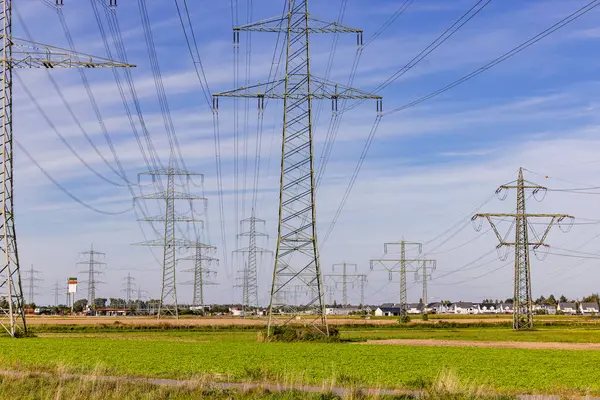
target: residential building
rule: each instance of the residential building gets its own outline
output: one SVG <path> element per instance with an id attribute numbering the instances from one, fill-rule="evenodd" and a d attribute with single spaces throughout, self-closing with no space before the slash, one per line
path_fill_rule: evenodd
<path id="1" fill-rule="evenodd" d="M 562 312 L 566 314 L 576 314 L 577 310 L 576 303 L 572 302 L 559 302 L 558 305 L 557 310 Z"/>
<path id="2" fill-rule="evenodd" d="M 513 312 L 513 303 L 500 303 L 498 306 L 498 313 L 507 314 L 512 314 Z"/>
<path id="3" fill-rule="evenodd" d="M 582 314 L 595 314 L 599 313 L 599 308 L 598 303 L 592 302 L 581 302 L 579 305 L 579 312 Z"/>
<path id="4" fill-rule="evenodd" d="M 480 314 L 480 309 L 478 304 L 471 302 L 457 302 L 450 305 L 449 310 L 450 313 L 459 314 Z"/>
<path id="5" fill-rule="evenodd" d="M 479 305 L 480 311 L 481 313 L 486 314 L 494 314 L 498 313 L 498 304 L 492 303 L 483 303 Z"/>

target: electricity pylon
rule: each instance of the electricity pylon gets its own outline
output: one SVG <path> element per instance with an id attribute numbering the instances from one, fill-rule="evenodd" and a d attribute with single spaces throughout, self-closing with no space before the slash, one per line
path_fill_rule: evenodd
<path id="1" fill-rule="evenodd" d="M 355 284 L 359 284 L 361 289 L 361 297 L 360 304 L 364 303 L 364 287 L 366 280 L 366 274 L 353 274 L 349 273 L 348 269 L 353 267 L 355 272 L 357 271 L 357 264 L 352 264 L 344 262 L 345 263 L 333 264 L 332 268 L 335 272 L 336 267 L 341 267 L 341 274 L 329 274 L 325 276 L 331 279 L 336 286 L 341 283 L 342 287 L 342 306 L 349 306 L 348 293 L 348 285 L 350 285 L 353 289 Z"/>
<path id="2" fill-rule="evenodd" d="M 384 255 L 395 254 L 391 252 L 391 247 L 400 246 L 400 258 L 390 258 L 372 259 L 370 262 L 371 271 L 376 263 L 384 267 L 389 273 L 389 279 L 391 282 L 393 273 L 400 273 L 399 315 L 402 317 L 407 315 L 407 286 L 406 277 L 407 272 L 417 272 L 419 267 L 413 267 L 413 263 L 419 262 L 426 263 L 435 263 L 435 260 L 415 259 L 407 259 L 406 256 L 407 246 L 417 246 L 419 254 L 422 252 L 422 244 L 415 242 L 402 241 L 398 242 L 390 242 L 384 244 Z M 393 263 L 392 266 L 388 266 L 389 263 Z"/>
<path id="3" fill-rule="evenodd" d="M 57 306 L 59 305 L 59 297 L 61 290 L 60 286 L 58 281 L 57 280 L 53 288 L 54 298 L 54 305 Z"/>
<path id="4" fill-rule="evenodd" d="M 512 214 L 502 213 L 481 213 L 473 216 L 473 221 L 479 217 L 486 218 L 499 240 L 498 249 L 505 246 L 515 248 L 514 281 L 513 316 L 513 330 L 524 330 L 533 328 L 533 319 L 531 291 L 530 257 L 529 248 L 533 247 L 534 251 L 541 247 L 549 247 L 545 241 L 553 225 L 561 223 L 566 218 L 573 220 L 572 216 L 565 214 L 536 214 L 526 213 L 526 203 L 525 190 L 531 190 L 534 196 L 541 191 L 547 192 L 547 188 L 523 179 L 523 168 L 519 168 L 517 180 L 501 186 L 495 191 L 499 195 L 503 190 L 516 189 L 517 193 L 517 202 L 516 213 Z M 496 217 L 503 218 L 514 218 L 515 230 L 515 242 L 510 242 L 502 237 L 492 219 Z M 527 221 L 528 218 L 541 218 L 550 219 L 547 227 L 540 237 Z M 530 228 L 536 240 L 532 242 L 529 241 L 529 232 Z"/>
<path id="5" fill-rule="evenodd" d="M 30 269 L 25 271 L 27 275 L 28 287 L 28 304 L 30 305 L 34 304 L 34 296 L 38 294 L 35 290 L 40 287 L 35 283 L 43 280 L 37 277 L 40 273 L 42 272 L 34 269 L 32 264 Z"/>
<path id="6" fill-rule="evenodd" d="M 135 282 L 135 278 L 131 277 L 131 273 L 128 273 L 127 277 L 124 278 L 124 286 L 125 286 L 121 291 L 121 292 L 125 292 L 126 296 L 126 307 L 129 307 L 130 303 L 132 299 L 132 295 L 136 285 Z"/>
<path id="7" fill-rule="evenodd" d="M 104 256 L 105 258 L 105 253 L 95 251 L 92 243 L 90 250 L 85 252 L 80 253 L 79 252 L 80 256 L 85 256 L 87 260 L 78 262 L 77 265 L 84 265 L 88 267 L 83 273 L 88 273 L 88 295 L 87 293 L 88 306 L 90 309 L 95 310 L 96 289 L 96 285 L 104 282 L 101 282 L 96 279 L 96 275 L 103 273 L 96 268 L 107 264 L 98 260 Z"/>
<path id="8" fill-rule="evenodd" d="M 202 174 L 191 172 L 173 167 L 174 160 L 172 155 L 168 167 L 138 174 L 140 178 L 143 176 L 151 176 L 154 181 L 161 182 L 161 177 L 166 177 L 166 187 L 155 193 L 140 196 L 135 199 L 149 199 L 164 200 L 165 204 L 164 214 L 140 219 L 140 221 L 151 222 L 164 222 L 164 237 L 135 244 L 143 246 L 157 246 L 163 248 L 162 285 L 160 303 L 157 318 L 160 319 L 162 313 L 169 314 L 178 318 L 178 311 L 176 285 L 176 250 L 181 247 L 181 240 L 176 238 L 176 222 L 183 222 L 193 223 L 202 221 L 194 216 L 176 212 L 175 201 L 187 201 L 191 203 L 198 200 L 206 201 L 205 197 L 193 195 L 187 192 L 176 191 L 176 176 L 189 182 L 193 176 L 199 176 L 203 178 Z"/>
<path id="9" fill-rule="evenodd" d="M 204 286 L 213 285 L 219 285 L 210 279 L 218 273 L 211 267 L 215 264 L 218 264 L 219 260 L 211 255 L 216 253 L 216 247 L 211 245 L 200 242 L 191 242 L 185 246 L 195 250 L 195 254 L 179 259 L 180 260 L 190 260 L 194 261 L 194 268 L 184 270 L 184 272 L 193 272 L 194 276 L 192 282 L 186 282 L 186 284 L 193 284 L 193 297 L 192 304 L 193 306 L 202 307 L 205 305 L 204 300 Z"/>
<path id="10" fill-rule="evenodd" d="M 0 163 L 0 185 L 2 196 L 0 196 L 0 251 L 5 255 L 0 265 L 0 325 L 13 337 L 18 336 L 19 332 L 26 333 L 27 329 L 23 305 L 24 301 L 14 220 L 14 207 L 13 190 L 14 186 L 13 163 L 13 106 L 12 73 L 15 68 L 93 68 L 134 67 L 134 65 L 127 64 L 13 37 L 12 32 L 12 0 L 0 0 L 0 61 L 1 65 L 0 78 Z"/>
<path id="11" fill-rule="evenodd" d="M 242 233 L 238 234 L 238 238 L 248 238 L 248 246 L 233 251 L 233 254 L 240 254 L 242 257 L 247 256 L 244 260 L 244 268 L 240 271 L 242 276 L 242 285 L 238 285 L 242 287 L 242 306 L 244 313 L 253 307 L 258 309 L 258 269 L 257 254 L 262 256 L 264 254 L 272 253 L 271 251 L 257 246 L 257 237 L 269 238 L 267 234 L 257 231 L 256 223 L 264 225 L 265 221 L 259 218 L 255 217 L 253 209 L 251 217 L 241 220 L 240 225 Z"/>
<path id="12" fill-rule="evenodd" d="M 312 108 L 313 100 L 331 99 L 332 110 L 336 111 L 338 99 L 377 99 L 377 112 L 381 112 L 381 97 L 319 78 L 311 74 L 310 63 L 310 35 L 318 33 L 357 33 L 357 44 L 362 46 L 362 30 L 346 27 L 334 22 L 327 22 L 311 17 L 308 10 L 308 0 L 287 0 L 287 13 L 283 18 L 277 17 L 234 28 L 234 45 L 238 45 L 241 31 L 286 33 L 286 48 L 285 77 L 270 82 L 243 87 L 213 95 L 214 113 L 218 112 L 218 97 L 258 98 L 259 112 L 264 110 L 265 99 L 276 99 L 283 100 L 282 158 L 280 184 L 278 233 L 271 292 L 267 335 L 271 334 L 272 327 L 275 323 L 275 313 L 280 312 L 286 317 L 281 323 L 285 324 L 295 319 L 299 310 L 310 310 L 315 316 L 310 325 L 328 336 L 322 273 L 319 258 L 316 225 L 314 159 Z M 279 303 L 282 297 L 276 294 L 290 286 L 299 284 L 312 288 L 309 293 L 314 293 L 303 306 L 299 307 Z"/>
<path id="13" fill-rule="evenodd" d="M 420 279 L 422 282 L 422 299 L 424 306 L 423 310 L 423 314 L 427 314 L 428 296 L 428 280 L 430 280 L 432 276 L 432 272 L 436 269 L 436 260 L 423 260 L 415 273 L 415 280 L 418 282 Z"/>

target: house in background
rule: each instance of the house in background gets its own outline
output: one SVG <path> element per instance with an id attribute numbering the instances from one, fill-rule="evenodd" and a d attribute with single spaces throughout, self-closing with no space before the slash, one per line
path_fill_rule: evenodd
<path id="1" fill-rule="evenodd" d="M 480 312 L 479 305 L 471 302 L 457 302 L 450 305 L 449 312 L 456 314 L 479 314 Z"/>
<path id="2" fill-rule="evenodd" d="M 422 311 L 423 305 L 418 303 L 410 303 L 408 304 L 407 305 L 407 314 L 420 314 Z"/>
<path id="3" fill-rule="evenodd" d="M 492 303 L 483 303 L 478 307 L 480 308 L 480 312 L 484 314 L 494 314 L 498 313 L 498 304 Z"/>
<path id="4" fill-rule="evenodd" d="M 399 305 L 394 303 L 385 303 L 375 309 L 374 314 L 376 316 L 399 316 Z"/>
<path id="5" fill-rule="evenodd" d="M 540 314 L 555 315 L 556 313 L 556 306 L 555 306 L 551 304 L 534 304 L 533 307 L 533 311 L 535 312 L 539 312 Z"/>
<path id="6" fill-rule="evenodd" d="M 588 314 L 595 314 L 599 313 L 599 307 L 597 303 L 593 302 L 583 302 L 579 304 L 579 312 L 584 315 Z"/>
<path id="7" fill-rule="evenodd" d="M 435 302 L 433 303 L 429 303 L 428 308 L 428 310 L 432 313 L 439 314 L 443 314 L 448 313 L 448 306 L 443 303 L 439 302 Z"/>
<path id="8" fill-rule="evenodd" d="M 557 310 L 562 312 L 566 314 L 576 314 L 577 312 L 577 308 L 575 303 L 571 302 L 559 302 L 558 305 Z"/>
<path id="9" fill-rule="evenodd" d="M 512 314 L 513 312 L 513 304 L 511 303 L 500 303 L 498 306 L 498 312 L 504 314 Z"/>

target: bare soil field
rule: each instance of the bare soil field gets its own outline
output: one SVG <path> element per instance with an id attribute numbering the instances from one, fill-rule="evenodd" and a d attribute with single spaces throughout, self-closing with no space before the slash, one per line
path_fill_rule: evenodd
<path id="1" fill-rule="evenodd" d="M 170 318 L 164 318 L 160 319 L 147 317 L 124 317 L 60 316 L 27 316 L 27 323 L 31 325 L 83 325 L 112 324 L 116 322 L 123 324 L 148 325 L 156 325 L 161 324 L 209 326 L 214 325 L 264 326 L 267 322 L 267 318 L 246 318 L 226 317 L 220 318 L 216 317 L 206 318 L 182 318 L 178 319 Z M 351 318 L 328 318 L 328 323 L 332 325 L 391 325 L 399 323 L 397 319 L 370 319 L 370 320 Z M 460 319 L 444 319 L 443 322 L 454 323 L 493 323 L 510 321 L 509 318 L 486 319 L 476 318 L 462 318 Z M 436 324 L 438 320 L 423 321 L 415 318 L 411 323 L 428 324 Z M 309 319 L 295 321 L 300 323 Z"/>
<path id="2" fill-rule="evenodd" d="M 526 342 L 504 341 L 478 341 L 454 340 L 419 339 L 387 339 L 383 340 L 369 340 L 360 344 L 395 345 L 422 346 L 457 347 L 501 348 L 543 349 L 560 350 L 600 350 L 600 343 L 576 343 L 554 342 Z"/>

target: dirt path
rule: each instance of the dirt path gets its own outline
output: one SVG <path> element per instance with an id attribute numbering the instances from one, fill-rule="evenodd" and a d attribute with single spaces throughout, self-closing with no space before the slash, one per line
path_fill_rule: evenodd
<path id="1" fill-rule="evenodd" d="M 501 348 L 543 349 L 566 350 L 600 350 L 600 343 L 577 343 L 555 342 L 526 342 L 504 341 L 480 341 L 458 340 L 419 339 L 388 339 L 384 340 L 369 340 L 360 344 L 395 345 L 422 346 L 457 347 Z"/>

